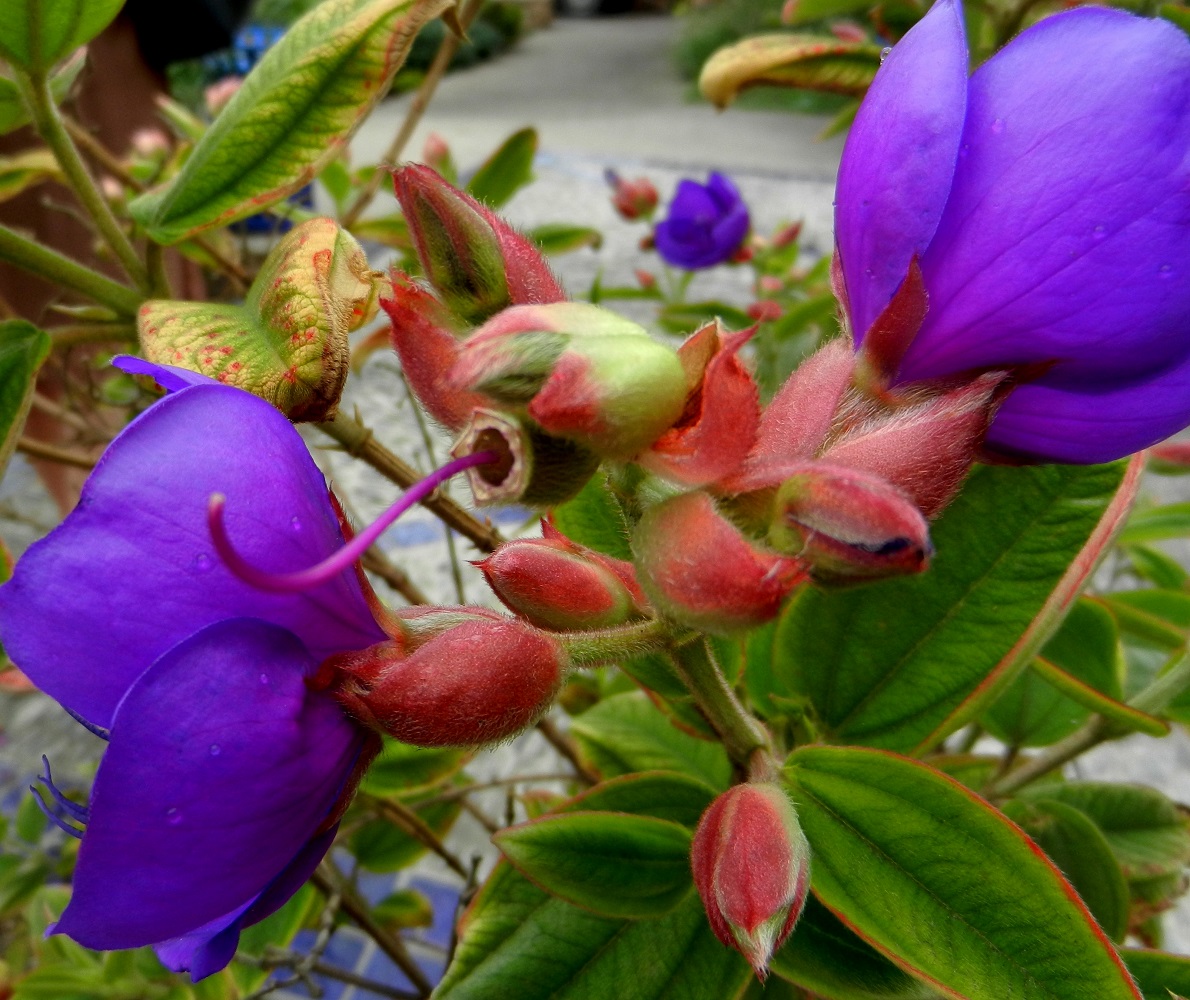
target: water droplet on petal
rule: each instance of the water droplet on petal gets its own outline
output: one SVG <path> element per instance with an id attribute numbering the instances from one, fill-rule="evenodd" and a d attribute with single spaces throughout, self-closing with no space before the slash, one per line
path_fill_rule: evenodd
<path id="1" fill-rule="evenodd" d="M 883 62 L 888 56 L 892 50 L 892 46 L 887 46 L 881 49 L 880 56 L 880 61 Z"/>
<path id="2" fill-rule="evenodd" d="M 269 682 L 269 677 L 267 673 L 260 673 L 259 680 L 262 685 L 267 685 Z"/>
<path id="3" fill-rule="evenodd" d="M 998 118 L 993 121 L 990 127 L 991 133 L 998 135 L 1004 132 L 1005 126 L 1004 120 Z"/>
<path id="4" fill-rule="evenodd" d="M 1167 263 L 1161 265 L 1158 272 L 1160 278 L 1168 280 L 1174 276 L 1173 266 Z"/>
<path id="5" fill-rule="evenodd" d="M 194 557 L 191 563 L 191 567 L 195 572 L 202 573 L 208 572 L 212 567 L 213 563 L 211 557 L 205 553 L 200 553 Z"/>
<path id="6" fill-rule="evenodd" d="M 181 810 L 177 807 L 170 807 L 165 814 L 167 822 L 172 825 L 178 825 L 182 820 L 182 815 Z"/>
<path id="7" fill-rule="evenodd" d="M 1106 234 L 1106 226 L 1103 224 L 1097 224 L 1092 231 L 1092 235 L 1095 240 L 1101 240 L 1105 238 Z"/>
<path id="8" fill-rule="evenodd" d="M 217 744 L 211 744 L 209 748 L 209 752 L 210 756 L 215 757 L 219 756 L 221 752 L 221 747 Z"/>
<path id="9" fill-rule="evenodd" d="M 291 530 L 295 532 L 300 532 L 302 529 L 302 522 L 297 516 L 291 517 L 290 524 Z"/>

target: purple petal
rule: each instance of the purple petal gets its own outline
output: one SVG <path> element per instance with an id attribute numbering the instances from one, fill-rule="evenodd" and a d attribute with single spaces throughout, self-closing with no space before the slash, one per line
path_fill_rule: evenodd
<path id="1" fill-rule="evenodd" d="M 849 303 L 851 322 L 857 344 L 904 280 L 913 256 L 924 252 L 933 237 L 943 211 L 955 169 L 965 113 L 968 58 L 960 12 L 956 0 L 940 0 L 886 56 L 860 108 L 844 149 L 836 187 L 835 229 Z"/>
<path id="2" fill-rule="evenodd" d="M 163 399 L 135 421 L 111 444 L 84 488 L 79 505 L 55 531 L 29 549 L 0 593 L 0 630 L 7 653 L 43 690 L 94 724 L 108 726 L 117 703 L 134 680 L 171 646 L 209 624 L 234 617 L 255 617 L 290 629 L 319 660 L 339 651 L 363 648 L 385 638 L 370 614 L 355 574 L 349 571 L 313 590 L 290 595 L 261 592 L 232 577 L 215 556 L 206 521 L 208 497 L 217 491 L 227 496 L 226 519 L 232 541 L 249 562 L 277 572 L 297 571 L 323 559 L 343 544 L 325 482 L 296 431 L 272 405 L 241 390 L 220 386 L 196 386 Z"/>
<path id="3" fill-rule="evenodd" d="M 329 816 L 352 771 L 366 737 L 327 695 L 309 692 L 304 679 L 318 664 L 291 633 L 255 619 L 220 622 L 187 639 L 158 660 L 131 688 L 117 710 L 110 745 L 94 782 L 90 820 L 80 848 L 72 898 L 56 929 L 90 948 L 109 949 L 134 947 L 186 936 L 249 905 L 294 862 Z"/>
<path id="4" fill-rule="evenodd" d="M 1154 378 L 1140 380 L 1124 387 L 1086 388 L 1064 388 L 1031 383 L 1014 389 L 996 415 L 986 441 L 991 449 L 1033 460 L 1082 464 L 1111 461 L 1157 443 L 1190 424 L 1190 358 Z"/>
<path id="5" fill-rule="evenodd" d="M 689 269 L 705 268 L 728 260 L 746 235 L 750 224 L 748 212 L 734 184 L 724 175 L 712 172 L 705 186 L 689 180 L 681 181 L 666 218 L 654 228 L 654 241 L 658 252 L 668 264 Z"/>
<path id="6" fill-rule="evenodd" d="M 338 828 L 336 823 L 332 828 L 313 838 L 289 864 L 254 901 L 188 934 L 155 944 L 154 949 L 162 963 L 174 972 L 190 972 L 193 981 L 198 981 L 224 968 L 235 954 L 242 929 L 266 918 L 286 903 L 309 878 L 332 844 Z"/>
<path id="7" fill-rule="evenodd" d="M 177 366 L 155 364 L 138 357 L 127 355 L 118 355 L 112 359 L 112 365 L 127 374 L 146 375 L 153 378 L 161 388 L 169 392 L 178 391 L 193 385 L 210 384 L 219 384 L 215 379 Z"/>
<path id="8" fill-rule="evenodd" d="M 1022 34 L 973 75 L 959 167 L 943 219 L 922 264 L 931 304 L 923 327 L 906 358 L 901 377 L 911 380 L 978 368 L 1056 361 L 1052 378 L 1094 384 L 1106 377 L 1127 378 L 1179 361 L 1190 351 L 1184 325 L 1190 308 L 1190 43 L 1173 24 L 1090 7 L 1052 16 Z"/>

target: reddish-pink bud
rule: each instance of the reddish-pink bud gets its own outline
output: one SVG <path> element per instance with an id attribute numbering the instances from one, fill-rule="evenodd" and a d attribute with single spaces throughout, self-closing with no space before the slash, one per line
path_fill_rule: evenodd
<path id="1" fill-rule="evenodd" d="M 725 945 L 741 952 L 762 980 L 767 976 L 769 959 L 791 932 L 804 907 L 809 883 L 810 848 L 798 822 L 796 811 L 783 790 L 774 783 L 749 783 L 734 786 L 715 800 L 701 818 L 693 840 L 691 857 L 694 880 L 715 934 Z"/>
<path id="2" fill-rule="evenodd" d="M 734 525 L 718 513 L 710 496 L 698 491 L 673 497 L 645 511 L 632 537 L 640 583 L 656 607 L 671 618 L 689 626 L 713 633 L 729 633 L 757 626 L 777 616 L 785 599 L 807 576 L 797 562 L 765 552 L 747 540 Z"/>
<path id="3" fill-rule="evenodd" d="M 618 213 L 625 219 L 632 220 L 651 217 L 657 206 L 659 198 L 657 189 L 649 179 L 644 177 L 626 180 L 610 168 L 604 175 L 612 188 L 612 203 Z"/>
<path id="4" fill-rule="evenodd" d="M 404 212 L 417 254 L 427 278 L 449 308 L 469 324 L 480 323 L 510 305 L 564 301 L 565 296 L 536 245 L 478 202 L 445 181 L 435 170 L 423 165 L 407 165 L 394 173 L 395 194 Z"/>
<path id="5" fill-rule="evenodd" d="M 1183 473 L 1190 470 L 1190 441 L 1174 441 L 1155 446 L 1149 450 L 1149 457 L 1155 469 L 1167 473 Z"/>
<path id="6" fill-rule="evenodd" d="M 841 21 L 830 24 L 830 32 L 843 42 L 863 43 L 868 41 L 868 36 L 865 30 L 858 24 L 848 21 Z"/>
<path id="7" fill-rule="evenodd" d="M 391 295 L 381 298 L 380 303 L 391 319 L 391 341 L 400 359 L 402 368 L 412 390 L 430 415 L 449 429 L 456 431 L 465 425 L 471 414 L 478 408 L 491 405 L 491 401 L 477 393 L 460 389 L 447 381 L 446 376 L 457 360 L 460 352 L 458 336 L 463 330 L 454 314 L 440 301 L 401 272 L 395 271 L 392 276 Z"/>
<path id="8" fill-rule="evenodd" d="M 747 313 L 750 318 L 759 322 L 769 322 L 780 318 L 783 312 L 783 308 L 779 302 L 769 299 L 755 301 L 747 307 Z"/>
<path id="9" fill-rule="evenodd" d="M 822 581 L 842 582 L 919 572 L 925 569 L 932 551 L 927 522 L 919 509 L 905 493 L 882 478 L 863 471 L 810 460 L 801 465 L 776 490 L 768 540 L 776 550 L 795 556 L 811 567 L 812 576 Z"/>
<path id="10" fill-rule="evenodd" d="M 771 239 L 771 246 L 775 249 L 783 248 L 794 243 L 800 238 L 803 227 L 803 221 L 799 221 L 786 225 L 774 233 Z"/>
<path id="11" fill-rule="evenodd" d="M 422 159 L 425 164 L 431 167 L 447 181 L 453 183 L 456 175 L 456 169 L 449 145 L 441 135 L 435 132 L 431 132 L 427 136 L 423 146 Z"/>
<path id="12" fill-rule="evenodd" d="M 735 471 L 753 443 L 760 418 L 758 386 L 737 354 L 754 332 L 755 328 L 732 334 L 725 332 L 718 321 L 713 321 L 691 335 L 678 351 L 688 386 L 686 401 L 680 419 L 654 442 L 637 460 L 642 466 L 657 475 L 685 486 L 702 486 L 718 481 Z"/>
<path id="13" fill-rule="evenodd" d="M 492 589 L 510 610 L 537 627 L 561 631 L 610 628 L 645 616 L 649 605 L 637 583 L 633 564 L 606 556 L 571 541 L 548 522 L 543 521 L 543 538 L 516 540 L 504 543 L 488 558 L 476 564 L 482 571 Z"/>
<path id="14" fill-rule="evenodd" d="M 524 623 L 475 609 L 456 609 L 432 609 L 408 621 L 410 635 L 375 645 L 361 652 L 341 654 L 325 662 L 320 673 L 331 677 L 332 692 L 346 711 L 363 724 L 412 745 L 428 747 L 480 745 L 512 737 L 536 721 L 550 706 L 562 683 L 569 659 L 558 640 Z"/>
<path id="15" fill-rule="evenodd" d="M 642 289 L 648 290 L 656 287 L 657 283 L 657 278 L 653 273 L 642 269 L 635 269 L 634 274 Z"/>

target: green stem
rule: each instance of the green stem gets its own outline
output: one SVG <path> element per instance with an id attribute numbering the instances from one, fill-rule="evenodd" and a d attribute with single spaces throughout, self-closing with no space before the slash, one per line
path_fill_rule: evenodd
<path id="1" fill-rule="evenodd" d="M 983 794 L 988 798 L 1001 798 L 1010 794 L 1064 765 L 1098 744 L 1123 735 L 1120 727 L 1102 715 L 1094 715 L 1077 731 L 985 787 Z M 1127 702 L 1128 706 L 1151 715 L 1158 713 L 1190 686 L 1190 652 L 1183 651 L 1175 662 L 1146 687 Z"/>
<path id="2" fill-rule="evenodd" d="M 589 667 L 600 666 L 663 648 L 672 641 L 671 625 L 657 618 L 642 622 L 609 629 L 563 633 L 560 637 L 569 655 L 573 667 Z"/>
<path id="3" fill-rule="evenodd" d="M 68 132 L 50 92 L 47 74 L 41 73 L 29 78 L 17 71 L 16 76 L 36 128 L 55 156 L 77 198 L 91 217 L 99 232 L 134 283 L 147 292 L 150 287 L 149 275 L 135 248 L 122 228 L 92 177 Z"/>
<path id="4" fill-rule="evenodd" d="M 741 767 L 747 769 L 751 766 L 758 751 L 762 751 L 761 757 L 767 757 L 771 749 L 770 741 L 762 726 L 750 715 L 738 699 L 715 660 L 706 638 L 700 637 L 673 648 L 674 660 L 696 703 L 720 737 L 730 757 Z"/>
<path id="5" fill-rule="evenodd" d="M 144 299 L 142 294 L 50 249 L 43 247 L 0 224 L 0 259 L 55 283 L 75 290 L 123 315 L 134 316 Z"/>

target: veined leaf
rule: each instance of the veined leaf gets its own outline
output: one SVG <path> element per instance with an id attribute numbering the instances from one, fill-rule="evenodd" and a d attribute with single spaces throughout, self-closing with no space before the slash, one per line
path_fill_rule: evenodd
<path id="1" fill-rule="evenodd" d="M 1190 503 L 1185 502 L 1151 507 L 1139 510 L 1134 513 L 1119 537 L 1120 545 L 1133 545 L 1180 538 L 1190 537 Z"/>
<path id="2" fill-rule="evenodd" d="M 1120 952 L 1142 992 L 1145 1000 L 1174 1000 L 1178 997 L 1190 996 L 1190 958 L 1156 951 L 1128 948 Z"/>
<path id="3" fill-rule="evenodd" d="M 55 63 L 94 38 L 111 22 L 124 4 L 124 0 L 6 0 L 0 7 L 0 56 L 16 66 L 35 74 L 46 71 Z"/>
<path id="4" fill-rule="evenodd" d="M 960 495 L 931 529 L 938 555 L 928 573 L 842 592 L 805 588 L 780 619 L 773 648 L 774 695 L 808 696 L 828 739 L 907 751 L 932 744 L 959 726 L 1023 668 L 1068 610 L 1126 508 L 1125 462 L 1106 466 L 980 467 L 971 476 Z"/>
<path id="5" fill-rule="evenodd" d="M 720 108 L 726 107 L 744 90 L 757 85 L 795 87 L 861 97 L 872 82 L 881 60 L 881 46 L 867 42 L 843 41 L 833 36 L 780 33 L 749 38 L 720 49 L 706 62 L 700 75 L 699 88 L 705 97 Z"/>
<path id="6" fill-rule="evenodd" d="M 1120 959 L 1073 889 L 1017 828 L 975 794 L 918 762 L 882 752 L 857 748 L 807 747 L 793 753 L 785 773 L 812 851 L 812 886 L 819 899 L 880 951 L 953 997 L 969 1000 L 1088 1000 L 1141 1000 Z"/>
<path id="7" fill-rule="evenodd" d="M 30 122 L 30 115 L 16 83 L 11 77 L 9 68 L 0 63 L 0 135 L 7 134 Z M 60 103 L 64 99 L 84 66 L 86 59 L 86 51 L 80 49 L 51 76 L 50 83 L 50 93 L 55 102 Z"/>
<path id="8" fill-rule="evenodd" d="M 274 204 L 307 184 L 343 150 L 351 135 L 388 88 L 419 28 L 449 5 L 450 0 L 326 0 L 300 19 L 264 57 L 194 148 L 182 170 L 166 185 L 143 194 L 128 205 L 131 212 L 157 242 L 171 244 L 216 225 L 224 225 Z"/>
<path id="9" fill-rule="evenodd" d="M 633 918 L 661 916 L 673 909 L 692 889 L 689 854 L 692 834 L 683 826 L 667 820 L 618 812 L 581 811 L 551 815 L 499 831 L 492 839 L 519 871 L 552 895 L 606 916 Z"/>

